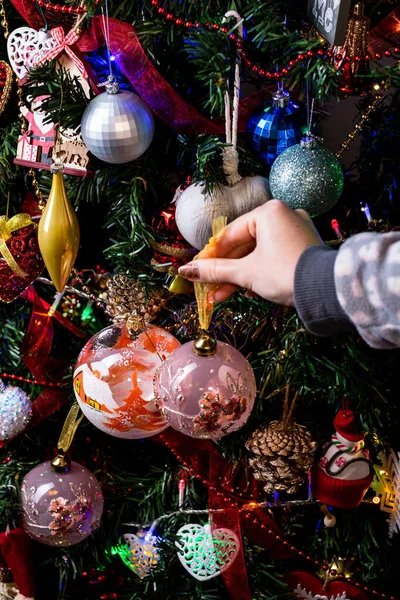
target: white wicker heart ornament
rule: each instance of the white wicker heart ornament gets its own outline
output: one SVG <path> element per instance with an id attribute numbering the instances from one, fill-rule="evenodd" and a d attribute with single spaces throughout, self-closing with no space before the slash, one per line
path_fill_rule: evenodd
<path id="1" fill-rule="evenodd" d="M 57 46 L 57 42 L 51 37 L 50 33 L 43 30 L 36 31 L 35 29 L 27 27 L 21 27 L 11 32 L 7 42 L 7 52 L 12 69 L 19 79 L 24 79 L 30 69 L 37 65 L 40 60 L 53 48 Z"/>
<path id="2" fill-rule="evenodd" d="M 196 579 L 200 581 L 206 581 L 221 574 L 231 566 L 237 557 L 240 549 L 240 540 L 233 531 L 223 528 L 216 529 L 212 531 L 209 523 L 203 526 L 196 524 L 189 524 L 182 527 L 177 533 L 179 540 L 175 544 L 178 549 L 178 556 L 180 561 L 186 570 Z"/>

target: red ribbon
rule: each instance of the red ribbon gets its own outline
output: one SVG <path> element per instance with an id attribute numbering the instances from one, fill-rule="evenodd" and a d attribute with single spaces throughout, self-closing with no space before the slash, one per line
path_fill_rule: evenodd
<path id="1" fill-rule="evenodd" d="M 51 35 L 58 44 L 46 54 L 41 60 L 39 64 L 42 65 L 48 61 L 52 60 L 58 57 L 64 50 L 77 67 L 83 77 L 87 78 L 87 73 L 83 63 L 71 48 L 70 46 L 74 45 L 79 40 L 79 36 L 73 28 L 65 37 L 63 28 L 61 26 L 51 30 Z"/>
<path id="2" fill-rule="evenodd" d="M 227 462 L 219 452 L 211 441 L 205 440 L 193 439 L 170 428 L 153 439 L 169 445 L 190 467 L 199 477 L 206 480 L 210 483 L 208 500 L 210 509 L 223 509 L 223 512 L 212 512 L 213 524 L 217 527 L 225 527 L 231 529 L 242 539 L 241 529 L 253 542 L 269 551 L 274 558 L 281 559 L 291 557 L 291 552 L 271 535 L 267 533 L 268 528 L 276 534 L 284 535 L 282 531 L 268 515 L 261 509 L 254 510 L 249 513 L 238 511 L 237 504 L 242 505 L 249 501 L 238 500 L 225 491 L 222 497 L 218 493 L 221 489 L 220 475 L 226 470 Z M 232 600 L 251 600 L 252 597 L 248 583 L 242 546 L 233 566 L 221 575 Z M 232 497 L 232 504 L 228 503 L 223 496 Z M 260 523 L 266 524 L 266 529 L 261 528 Z M 246 518 L 245 514 L 251 514 L 251 519 Z M 257 523 L 253 523 L 253 517 L 257 517 Z"/>
<path id="3" fill-rule="evenodd" d="M 32 550 L 30 538 L 26 534 L 23 529 L 17 528 L 6 532 L 0 533 L 0 552 L 7 566 L 12 572 L 13 579 L 21 595 L 27 598 L 33 598 L 35 594 L 32 559 Z"/>
<path id="4" fill-rule="evenodd" d="M 51 357 L 51 351 L 53 339 L 53 319 L 57 320 L 72 333 L 82 339 L 86 339 L 87 335 L 56 311 L 53 316 L 49 316 L 50 304 L 39 297 L 33 285 L 32 285 L 20 296 L 33 303 L 31 318 L 20 349 L 20 353 L 25 365 L 36 379 L 42 379 L 53 382 L 61 382 L 68 371 L 68 362 Z M 36 398 L 32 404 L 32 415 L 27 428 L 31 428 L 61 408 L 68 400 L 68 390 L 64 388 L 46 387 Z M 0 442 L 0 448 L 6 445 L 7 441 Z"/>
<path id="5" fill-rule="evenodd" d="M 370 54 L 379 53 L 383 53 L 390 48 L 394 46 L 398 46 L 400 43 L 400 6 L 394 10 L 369 33 L 369 42 L 368 46 Z"/>

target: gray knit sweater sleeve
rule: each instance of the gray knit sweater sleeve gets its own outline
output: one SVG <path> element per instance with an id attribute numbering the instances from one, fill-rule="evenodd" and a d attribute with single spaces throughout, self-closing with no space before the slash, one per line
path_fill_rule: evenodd
<path id="1" fill-rule="evenodd" d="M 356 328 L 364 340 L 372 347 L 386 349 L 400 347 L 400 231 L 386 234 L 364 233 L 355 236 L 346 241 L 337 253 L 324 246 L 314 246 L 306 250 L 299 259 L 295 277 L 295 304 L 300 317 L 310 331 L 318 335 L 323 335 Z"/>

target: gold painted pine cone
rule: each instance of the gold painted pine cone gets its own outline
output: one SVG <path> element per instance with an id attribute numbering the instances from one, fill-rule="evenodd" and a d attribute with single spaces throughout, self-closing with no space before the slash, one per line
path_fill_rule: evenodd
<path id="1" fill-rule="evenodd" d="M 316 442 L 312 441 L 311 434 L 303 426 L 293 422 L 284 428 L 282 421 L 273 421 L 267 426 L 256 430 L 246 444 L 246 448 L 255 456 L 249 459 L 255 478 L 265 484 L 264 489 L 266 493 L 272 493 L 276 491 L 284 491 L 290 493 L 294 493 L 299 485 L 303 484 L 306 473 L 312 468 L 313 456 L 316 450 Z"/>
<path id="2" fill-rule="evenodd" d="M 161 290 L 149 291 L 145 291 L 144 287 L 138 282 L 124 274 L 117 274 L 110 278 L 107 283 L 107 289 L 103 296 L 107 312 L 112 318 L 114 323 L 126 323 L 128 327 L 130 323 L 134 323 L 143 322 L 147 323 L 153 321 L 158 315 L 166 303 L 166 298 Z"/>

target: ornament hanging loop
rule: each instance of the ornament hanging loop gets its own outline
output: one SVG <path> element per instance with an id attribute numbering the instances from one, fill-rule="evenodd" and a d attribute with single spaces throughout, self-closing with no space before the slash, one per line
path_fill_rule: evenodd
<path id="1" fill-rule="evenodd" d="M 79 405 L 75 402 L 72 406 L 67 416 L 57 445 L 57 455 L 51 462 L 51 467 L 53 471 L 60 473 L 67 473 L 70 469 L 70 460 L 65 456 L 71 445 L 77 429 L 83 418 L 83 414 L 78 418 L 80 411 Z"/>
<path id="2" fill-rule="evenodd" d="M 236 56 L 234 81 L 233 90 L 233 106 L 231 109 L 231 101 L 229 88 L 229 84 L 225 93 L 225 119 L 226 141 L 227 146 L 222 149 L 223 167 L 228 185 L 233 186 L 242 179 L 238 172 L 239 159 L 237 149 L 238 120 L 239 110 L 240 80 L 240 60 L 241 56 L 238 49 Z M 230 17 L 235 17 L 238 23 L 237 28 L 240 38 L 243 38 L 243 20 L 239 13 L 235 11 L 229 11 L 224 15 L 223 23 Z"/>

